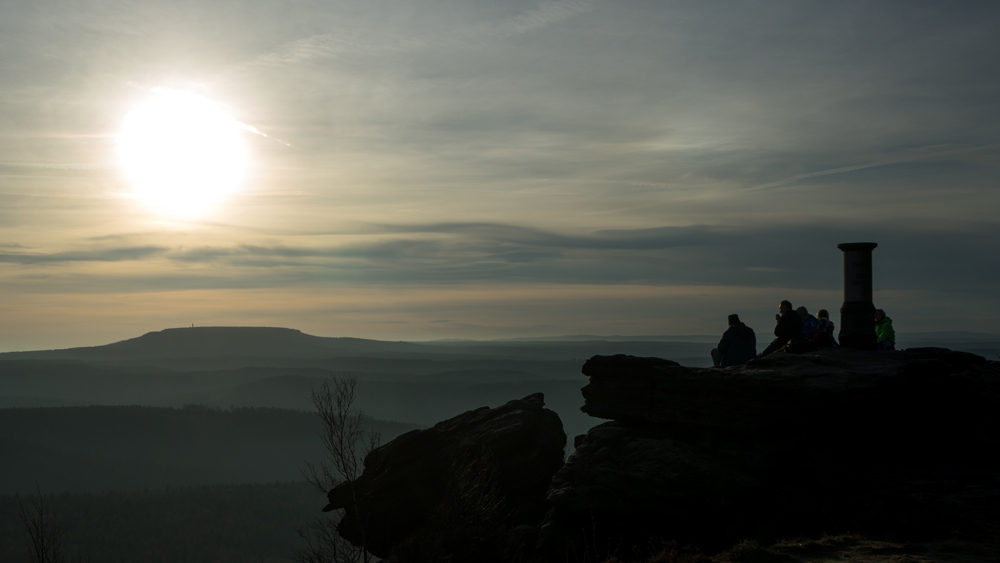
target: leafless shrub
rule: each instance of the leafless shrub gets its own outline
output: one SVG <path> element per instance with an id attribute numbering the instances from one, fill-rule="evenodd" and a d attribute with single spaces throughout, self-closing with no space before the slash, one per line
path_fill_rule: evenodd
<path id="1" fill-rule="evenodd" d="M 317 518 L 310 525 L 296 530 L 306 543 L 306 547 L 295 552 L 294 559 L 300 563 L 367 563 L 374 558 L 366 549 L 368 530 L 361 501 L 353 484 L 362 475 L 364 458 L 380 445 L 381 437 L 377 430 L 365 428 L 363 412 L 353 408 L 357 379 L 349 375 L 345 377 L 335 377 L 324 381 L 318 390 L 312 392 L 312 401 L 322 422 L 320 435 L 327 457 L 318 465 L 307 462 L 303 473 L 308 482 L 324 494 L 339 485 L 346 483 L 351 497 L 352 511 L 358 514 L 362 536 L 361 546 L 355 546 L 340 537 L 337 532 L 338 518 Z"/>
<path id="2" fill-rule="evenodd" d="M 354 546 L 339 536 L 337 529 L 338 520 L 330 518 L 316 518 L 309 525 L 295 530 L 307 545 L 303 548 L 297 549 L 294 553 L 293 559 L 300 563 L 336 563 L 366 561 L 360 549 Z"/>
<path id="3" fill-rule="evenodd" d="M 16 494 L 20 512 L 20 519 L 22 523 L 29 548 L 29 558 L 32 563 L 64 563 L 66 559 L 63 541 L 63 531 L 60 523 L 55 520 L 46 505 L 36 482 L 37 495 L 29 496 L 26 501 Z"/>

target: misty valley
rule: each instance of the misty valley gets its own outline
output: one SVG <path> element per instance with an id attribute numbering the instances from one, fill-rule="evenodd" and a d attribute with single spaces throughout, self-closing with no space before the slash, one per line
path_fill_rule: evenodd
<path id="1" fill-rule="evenodd" d="M 319 338 L 288 329 L 252 328 L 187 328 L 161 331 L 119 343 L 91 348 L 0 354 L 0 533 L 0 561 L 24 560 L 22 533 L 15 494 L 32 495 L 37 489 L 51 498 L 50 509 L 64 521 L 66 541 L 97 561 L 200 561 L 287 560 L 298 540 L 294 529 L 318 514 L 326 499 L 302 480 L 303 463 L 319 461 L 323 453 L 310 392 L 325 378 L 348 375 L 357 377 L 357 406 L 386 442 L 411 429 L 427 427 L 463 412 L 542 392 L 548 407 L 558 412 L 569 436 L 581 434 L 598 421 L 580 412 L 583 361 L 594 354 L 611 353 L 685 358 L 693 365 L 708 365 L 711 338 L 636 341 L 580 340 L 447 341 L 424 343 L 384 342 L 349 338 Z"/>

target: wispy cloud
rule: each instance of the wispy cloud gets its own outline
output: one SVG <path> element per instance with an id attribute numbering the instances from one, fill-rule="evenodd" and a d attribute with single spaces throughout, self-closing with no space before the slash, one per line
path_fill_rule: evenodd
<path id="1" fill-rule="evenodd" d="M 114 167 L 102 164 L 76 163 L 40 163 L 18 162 L 0 162 L 0 168 L 40 169 L 49 170 L 108 170 Z"/>
<path id="2" fill-rule="evenodd" d="M 170 259 L 181 262 L 212 262 L 222 260 L 229 260 L 247 264 L 251 264 L 246 260 L 255 260 L 251 265 L 266 266 L 278 266 L 295 264 L 294 260 L 305 259 L 362 258 L 370 260 L 378 260 L 405 256 L 413 258 L 418 257 L 427 257 L 438 253 L 440 246 L 436 241 L 403 240 L 390 240 L 349 244 L 333 247 L 316 247 L 277 245 L 240 245 L 233 247 L 206 247 L 178 249 L 169 254 Z M 271 259 L 263 261 L 259 259 Z"/>
<path id="3" fill-rule="evenodd" d="M 456 32 L 455 37 L 470 38 L 481 38 L 485 36 L 492 36 L 498 38 L 509 38 L 532 32 L 569 19 L 592 10 L 598 5 L 598 0 L 569 0 L 567 1 L 550 1 L 542 2 L 538 8 L 495 22 L 480 25 Z"/>
<path id="4" fill-rule="evenodd" d="M 432 233 L 452 235 L 465 240 L 489 240 L 500 243 L 512 243 L 542 247 L 588 249 L 645 249 L 703 245 L 709 242 L 720 229 L 704 226 L 666 227 L 634 229 L 600 230 L 587 235 L 577 235 L 563 234 L 536 228 L 500 223 L 437 223 L 421 225 L 381 225 L 377 228 L 386 232 L 405 233 Z"/>
<path id="5" fill-rule="evenodd" d="M 250 61 L 228 70 L 223 76 L 228 76 L 266 67 L 313 62 L 331 58 L 343 54 L 367 54 L 383 52 L 406 52 L 420 49 L 425 45 L 425 41 L 399 39 L 391 41 L 375 42 L 369 37 L 350 32 L 343 31 L 336 33 L 314 35 L 293 41 L 280 46 L 272 52 L 257 57 Z"/>
<path id="6" fill-rule="evenodd" d="M 282 45 L 272 51 L 226 71 L 220 78 L 228 77 L 267 67 L 315 62 L 347 54 L 405 53 L 419 51 L 435 47 L 458 47 L 479 43 L 487 40 L 506 39 L 536 31 L 592 10 L 598 4 L 598 0 L 564 0 L 543 2 L 536 8 L 517 15 L 492 22 L 469 26 L 444 34 L 408 38 L 394 37 L 380 40 L 368 34 L 342 30 L 335 33 L 319 34 L 296 40 Z"/>
<path id="7" fill-rule="evenodd" d="M 156 245 L 45 253 L 12 247 L 0 248 L 0 263 L 21 263 L 24 270 L 8 270 L 2 274 L 9 284 L 16 278 L 30 284 L 31 275 L 52 276 L 51 270 L 41 269 L 45 264 L 60 262 L 91 262 L 154 261 L 158 264 L 123 276 L 118 269 L 96 266 L 85 272 L 66 268 L 59 275 L 103 278 L 109 287 L 132 286 L 165 289 L 244 287 L 292 287 L 321 284 L 362 285 L 429 283 L 459 287 L 467 283 L 647 284 L 659 286 L 726 283 L 757 287 L 839 288 L 841 283 L 839 242 L 861 239 L 878 241 L 879 287 L 887 289 L 938 289 L 957 292 L 987 289 L 1000 272 L 1000 262 L 989 245 L 1000 236 L 996 226 L 967 226 L 977 237 L 960 230 L 934 232 L 886 225 L 860 232 L 845 226 L 730 228 L 703 226 L 602 230 L 576 235 L 498 223 L 433 224 L 401 226 L 365 236 L 377 239 L 324 246 L 273 244 L 165 248 Z M 929 269 L 923 255 L 935 255 L 940 267 Z"/>

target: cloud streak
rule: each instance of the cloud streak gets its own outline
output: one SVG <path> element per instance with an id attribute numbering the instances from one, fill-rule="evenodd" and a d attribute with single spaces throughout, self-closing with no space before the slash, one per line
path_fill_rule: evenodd
<path id="1" fill-rule="evenodd" d="M 567 1 L 550 1 L 542 2 L 539 7 L 521 14 L 498 21 L 473 27 L 469 29 L 456 32 L 455 37 L 467 39 L 478 38 L 489 36 L 505 39 L 514 37 L 539 30 L 593 10 L 598 4 L 598 0 L 569 0 Z"/>
<path id="2" fill-rule="evenodd" d="M 432 282 L 450 284 L 528 280 L 550 283 L 644 283 L 656 285 L 737 283 L 749 286 L 839 288 L 840 282 L 838 242 L 869 238 L 879 242 L 879 264 L 888 273 L 880 281 L 883 286 L 904 289 L 986 287 L 1000 274 L 1000 259 L 993 254 L 989 242 L 1000 237 L 998 227 L 969 226 L 981 236 L 971 237 L 963 230 L 931 232 L 885 226 L 860 232 L 832 226 L 747 228 L 701 226 L 600 230 L 578 235 L 498 223 L 440 223 L 422 225 L 381 226 L 368 235 L 351 235 L 351 239 L 368 236 L 371 240 L 334 245 L 247 244 L 231 246 L 176 247 L 140 246 L 47 253 L 29 252 L 20 247 L 0 247 L 0 261 L 29 267 L 62 262 L 111 262 L 157 260 L 164 280 L 189 279 L 192 288 L 209 279 L 214 286 L 230 284 L 240 287 L 287 286 L 323 279 L 362 283 Z M 929 272 L 923 258 L 928 253 L 940 257 L 938 267 Z"/>
<path id="3" fill-rule="evenodd" d="M 115 167 L 103 164 L 77 163 L 38 163 L 16 162 L 0 162 L 0 168 L 19 168 L 51 170 L 109 170 Z"/>
<path id="4" fill-rule="evenodd" d="M 139 246 L 85 251 L 71 251 L 51 253 L 9 252 L 0 253 L 0 263 L 11 263 L 28 265 L 35 264 L 76 262 L 115 262 L 143 260 L 162 255 L 167 252 L 168 248 L 157 246 Z"/>

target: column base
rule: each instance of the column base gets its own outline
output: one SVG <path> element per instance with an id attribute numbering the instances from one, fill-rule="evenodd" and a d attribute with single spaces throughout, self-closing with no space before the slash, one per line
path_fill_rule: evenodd
<path id="1" fill-rule="evenodd" d="M 871 302 L 845 302 L 841 308 L 841 319 L 840 330 L 838 339 L 840 346 L 850 348 L 862 350 L 877 350 L 877 337 L 875 333 L 875 323 L 874 319 L 875 307 Z"/>

